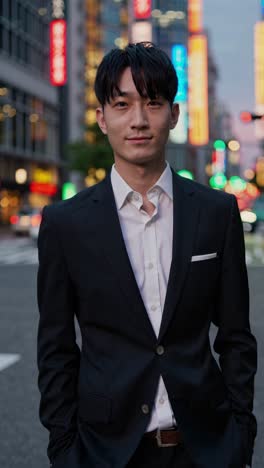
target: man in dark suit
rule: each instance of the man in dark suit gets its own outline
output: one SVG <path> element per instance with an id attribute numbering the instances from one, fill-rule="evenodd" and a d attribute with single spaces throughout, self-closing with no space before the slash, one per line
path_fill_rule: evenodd
<path id="1" fill-rule="evenodd" d="M 243 235 L 239 213 L 235 197 L 184 179 L 174 174 L 165 160 L 165 147 L 170 130 L 176 126 L 179 112 L 178 105 L 174 103 L 178 82 L 173 66 L 166 54 L 150 43 L 128 45 L 124 50 L 115 49 L 105 56 L 97 72 L 95 91 L 101 106 L 97 109 L 97 121 L 103 133 L 107 135 L 113 150 L 115 162 L 110 175 L 102 182 L 81 192 L 71 199 L 44 209 L 39 238 L 38 296 L 40 315 L 38 343 L 39 386 L 41 394 L 40 415 L 42 423 L 50 432 L 48 455 L 54 468 L 230 468 L 242 468 L 251 461 L 257 424 L 252 413 L 256 359 L 256 342 L 250 330 L 248 288 Z M 219 357 L 219 366 L 212 354 L 209 339 L 209 329 L 212 322 L 219 328 L 213 347 Z M 81 352 L 76 342 L 74 316 L 78 321 L 82 339 Z"/>

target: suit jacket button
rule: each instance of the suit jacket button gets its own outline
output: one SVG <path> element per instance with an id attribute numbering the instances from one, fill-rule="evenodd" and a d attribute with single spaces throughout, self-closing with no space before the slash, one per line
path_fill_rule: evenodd
<path id="1" fill-rule="evenodd" d="M 158 346 L 156 350 L 157 354 L 161 356 L 162 354 L 163 356 L 165 349 L 164 351 L 164 347 L 160 345 L 161 346 Z"/>
<path id="2" fill-rule="evenodd" d="M 141 409 L 144 415 L 145 414 L 149 414 L 149 406 L 147 404 L 143 404 L 141 408 Z"/>

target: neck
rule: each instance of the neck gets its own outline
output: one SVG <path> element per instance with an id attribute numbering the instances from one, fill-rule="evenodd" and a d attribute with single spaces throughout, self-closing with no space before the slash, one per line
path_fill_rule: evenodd
<path id="1" fill-rule="evenodd" d="M 166 162 L 163 160 L 151 165 L 152 166 L 134 165 L 132 163 L 128 169 L 127 164 L 123 165 L 121 161 L 115 161 L 115 168 L 119 174 L 133 190 L 139 193 L 143 196 L 145 196 L 147 192 L 157 181 L 160 177 L 164 170 L 166 166 Z"/>

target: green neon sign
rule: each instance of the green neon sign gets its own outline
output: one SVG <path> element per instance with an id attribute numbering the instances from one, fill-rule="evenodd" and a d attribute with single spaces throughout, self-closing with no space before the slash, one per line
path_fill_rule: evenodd
<path id="1" fill-rule="evenodd" d="M 77 192 L 75 184 L 74 184 L 70 182 L 67 182 L 63 184 L 62 189 L 62 200 L 65 200 L 70 198 L 74 196 Z"/>

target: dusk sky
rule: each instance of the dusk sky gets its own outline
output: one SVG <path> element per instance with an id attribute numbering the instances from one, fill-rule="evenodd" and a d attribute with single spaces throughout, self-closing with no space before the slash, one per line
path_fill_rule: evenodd
<path id="1" fill-rule="evenodd" d="M 245 110 L 254 111 L 255 102 L 254 97 L 254 24 L 261 19 L 261 0 L 203 0 L 204 8 L 204 27 L 210 31 L 211 45 L 215 61 L 218 67 L 220 77 L 217 88 L 218 92 L 218 96 L 227 106 L 231 112 L 234 118 L 234 130 L 237 137 L 242 141 L 256 143 L 253 124 L 241 124 L 239 120 L 239 115 L 240 111 Z M 246 161 L 258 155 L 259 151 L 256 147 L 244 144 L 242 153 L 244 166 Z"/>

